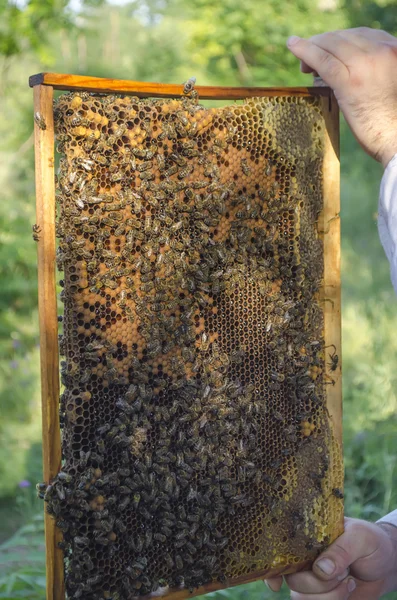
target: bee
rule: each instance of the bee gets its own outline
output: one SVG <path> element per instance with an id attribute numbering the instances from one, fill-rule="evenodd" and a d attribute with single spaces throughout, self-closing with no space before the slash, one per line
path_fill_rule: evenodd
<path id="1" fill-rule="evenodd" d="M 331 359 L 329 363 L 328 364 L 330 368 L 331 371 L 335 371 L 337 369 L 339 361 L 339 358 L 337 354 L 336 353 L 336 348 L 334 344 L 330 345 L 332 346 L 328 346 L 334 348 L 334 350 L 332 354 L 329 354 L 330 359 Z"/>
<path id="2" fill-rule="evenodd" d="M 199 150 L 194 148 L 188 148 L 184 150 L 183 149 L 183 154 L 188 157 L 191 158 L 195 157 L 199 155 Z M 189 132 L 189 136 L 190 135 L 193 130 L 193 125 Z M 194 127 L 197 128 L 197 123 L 192 124 L 196 126 Z"/>
<path id="3" fill-rule="evenodd" d="M 142 181 L 150 181 L 154 179 L 155 177 L 152 171 L 147 170 L 147 171 L 140 173 L 140 177 Z"/>
<path id="4" fill-rule="evenodd" d="M 193 166 L 189 165 L 179 171 L 178 175 L 178 179 L 183 179 L 189 175 L 193 170 Z"/>
<path id="5" fill-rule="evenodd" d="M 70 474 L 61 471 L 61 472 L 58 473 L 58 476 L 57 476 L 60 481 L 64 481 L 66 483 L 71 483 L 73 478 L 72 477 Z"/>
<path id="6" fill-rule="evenodd" d="M 88 546 L 90 542 L 90 540 L 88 537 L 84 536 L 77 536 L 73 538 L 74 543 L 78 546 Z"/>
<path id="7" fill-rule="evenodd" d="M 211 178 L 215 178 L 218 179 L 220 174 L 217 165 L 208 163 L 204 171 L 204 175 L 207 177 Z"/>
<path id="8" fill-rule="evenodd" d="M 36 486 L 37 494 L 38 498 L 43 499 L 45 498 L 45 495 L 48 487 L 46 483 L 37 483 Z"/>
<path id="9" fill-rule="evenodd" d="M 120 519 L 116 519 L 114 523 L 115 528 L 121 533 L 125 533 L 127 531 L 127 527 L 125 523 Z"/>
<path id="10" fill-rule="evenodd" d="M 221 155 L 223 151 L 222 148 L 214 143 L 213 147 L 211 149 L 212 153 L 216 155 L 217 157 Z"/>
<path id="11" fill-rule="evenodd" d="M 85 245 L 85 240 L 76 240 L 72 239 L 71 243 L 70 241 L 70 246 L 72 249 L 76 249 L 78 250 L 84 247 Z M 66 239 L 66 242 L 68 242 L 68 239 Z"/>
<path id="12" fill-rule="evenodd" d="M 311 541 L 306 543 L 305 545 L 306 549 L 310 551 L 310 550 L 323 551 L 326 547 L 326 542 L 325 540 L 321 542 L 315 541 Z"/>
<path id="13" fill-rule="evenodd" d="M 95 585 L 101 581 L 102 577 L 101 573 L 96 575 L 91 577 L 90 576 L 87 580 L 86 578 L 86 585 L 90 587 L 94 586 Z"/>
<path id="14" fill-rule="evenodd" d="M 152 128 L 151 123 L 149 119 L 145 119 L 141 124 L 142 129 L 149 135 L 151 135 L 152 131 Z"/>
<path id="15" fill-rule="evenodd" d="M 123 125 L 119 125 L 114 131 L 114 136 L 117 138 L 115 139 L 122 137 L 124 134 L 127 128 L 125 124 L 121 124 Z"/>
<path id="16" fill-rule="evenodd" d="M 84 515 L 83 511 L 72 508 L 71 507 L 70 512 L 69 510 L 71 516 L 76 519 L 82 519 Z"/>
<path id="17" fill-rule="evenodd" d="M 152 164 L 152 162 L 150 161 L 144 161 L 136 167 L 136 169 L 138 172 L 142 172 L 146 171 L 151 168 Z"/>
<path id="18" fill-rule="evenodd" d="M 40 238 L 39 236 L 41 232 L 42 231 L 40 226 L 36 224 L 35 223 L 32 227 L 32 236 L 34 241 L 38 242 Z"/>
<path id="19" fill-rule="evenodd" d="M 69 530 L 69 524 L 65 521 L 61 519 L 56 522 L 57 527 L 63 532 L 65 532 Z"/>
<path id="20" fill-rule="evenodd" d="M 35 122 L 41 130 L 46 130 L 46 123 L 44 118 L 39 111 L 34 114 L 34 120 Z"/>
<path id="21" fill-rule="evenodd" d="M 91 155 L 94 161 L 98 163 L 103 166 L 105 166 L 109 164 L 109 160 L 103 155 L 98 152 L 93 152 Z"/>
<path id="22" fill-rule="evenodd" d="M 69 549 L 70 548 L 70 544 L 64 541 L 59 541 L 57 544 L 58 547 L 66 553 Z M 83 593 L 80 593 L 80 598 L 82 594 Z"/>
<path id="23" fill-rule="evenodd" d="M 165 171 L 164 175 L 168 178 L 177 173 L 178 172 L 178 168 L 177 165 L 174 165 L 170 167 Z"/>
<path id="24" fill-rule="evenodd" d="M 99 544 L 100 545 L 105 546 L 109 545 L 111 541 L 109 538 L 110 537 L 102 536 L 95 536 L 94 539 L 95 543 Z M 120 502 L 119 507 L 121 504 Z"/>
<path id="25" fill-rule="evenodd" d="M 186 116 L 182 111 L 177 111 L 176 115 L 177 117 L 180 121 L 183 127 L 187 127 L 189 124 L 189 120 Z"/>
<path id="26" fill-rule="evenodd" d="M 199 95 L 197 90 L 192 90 L 190 93 L 190 98 L 197 103 Z M 193 125 L 197 126 L 197 122 L 196 121 Z"/>
<path id="27" fill-rule="evenodd" d="M 181 556 L 177 554 L 174 560 L 176 568 L 178 571 L 182 570 L 184 565 L 183 562 L 182 558 Z"/>
<path id="28" fill-rule="evenodd" d="M 268 164 L 266 166 L 265 170 L 265 174 L 268 178 L 271 175 L 272 171 L 272 165 L 269 161 Z"/>
<path id="29" fill-rule="evenodd" d="M 274 371 L 272 371 L 271 374 L 271 379 L 275 382 L 280 383 L 284 382 L 285 378 L 285 375 L 281 373 L 278 373 Z"/>
<path id="30" fill-rule="evenodd" d="M 187 163 L 186 159 L 176 153 L 172 153 L 169 158 L 180 167 L 185 167 Z"/>
<path id="31" fill-rule="evenodd" d="M 242 159 L 241 160 L 241 168 L 244 174 L 244 175 L 249 176 L 251 173 L 251 169 L 248 165 L 247 160 L 248 159 L 244 158 Z"/>
<path id="32" fill-rule="evenodd" d="M 284 434 L 287 440 L 291 442 L 293 442 L 297 441 L 296 431 L 296 427 L 294 425 L 290 425 L 284 428 Z"/>
<path id="33" fill-rule="evenodd" d="M 332 489 L 332 493 L 336 498 L 341 499 L 345 498 L 344 497 L 344 495 L 342 491 L 338 488 L 334 488 Z"/>
<path id="34" fill-rule="evenodd" d="M 76 159 L 75 160 L 76 164 L 80 166 L 85 170 L 88 172 L 90 172 L 94 163 L 94 161 L 89 159 L 83 158 L 78 158 Z"/>
<path id="35" fill-rule="evenodd" d="M 165 169 L 165 158 L 163 154 L 157 154 L 156 157 L 157 165 L 160 172 L 163 172 Z"/>
<path id="36" fill-rule="evenodd" d="M 225 140 L 218 138 L 217 137 L 214 141 L 214 145 L 219 147 L 223 149 L 225 149 L 227 148 L 227 144 Z"/>
<path id="37" fill-rule="evenodd" d="M 191 93 L 193 91 L 196 81 L 196 77 L 192 77 L 183 83 L 183 94 L 187 95 Z"/>

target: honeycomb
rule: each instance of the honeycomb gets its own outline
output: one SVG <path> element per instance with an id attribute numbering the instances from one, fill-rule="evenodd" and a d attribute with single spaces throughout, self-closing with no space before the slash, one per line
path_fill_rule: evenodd
<path id="1" fill-rule="evenodd" d="M 192 93 L 169 101 L 80 92 L 61 95 L 54 106 L 57 149 L 61 156 L 57 181 L 57 265 L 62 272 L 63 332 L 60 338 L 62 393 L 60 400 L 63 464 L 56 479 L 38 488 L 62 532 L 67 596 L 72 599 L 126 599 L 156 592 L 166 594 L 181 586 L 191 591 L 216 580 L 226 587 L 242 578 L 313 559 L 333 538 L 343 513 L 341 449 L 333 432 L 326 405 L 326 385 L 332 385 L 332 372 L 337 364 L 336 350 L 325 347 L 322 295 L 324 251 L 316 226 L 323 206 L 322 179 L 325 125 L 318 99 L 291 96 L 255 98 L 224 107 L 204 108 Z"/>

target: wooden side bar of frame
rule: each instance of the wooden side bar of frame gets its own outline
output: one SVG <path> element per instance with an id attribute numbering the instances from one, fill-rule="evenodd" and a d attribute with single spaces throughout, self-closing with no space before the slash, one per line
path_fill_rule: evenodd
<path id="1" fill-rule="evenodd" d="M 329 362 L 329 355 L 335 351 L 339 358 L 337 368 L 329 374 L 329 385 L 327 385 L 327 406 L 333 425 L 333 431 L 338 441 L 342 446 L 342 400 L 341 377 L 341 298 L 340 275 L 340 169 L 339 156 L 339 110 L 336 99 L 332 93 L 331 98 L 331 107 L 329 111 L 324 105 L 324 99 L 321 99 L 326 127 L 325 150 L 323 168 L 323 192 L 324 208 L 319 220 L 320 236 L 323 240 L 324 248 L 324 282 L 322 290 L 322 300 L 324 308 L 324 330 L 325 346 L 327 347 L 325 361 Z"/>
<path id="2" fill-rule="evenodd" d="M 182 85 L 139 82 L 62 74 L 42 73 L 29 78 L 29 85 L 34 88 L 34 110 L 44 118 L 46 129 L 41 129 L 36 123 L 35 132 L 37 222 L 41 230 L 38 246 L 38 268 L 43 426 L 43 448 L 44 480 L 48 482 L 57 474 L 61 465 L 61 450 L 58 407 L 59 403 L 59 373 L 55 270 L 55 200 L 54 165 L 53 90 L 80 91 L 127 94 L 143 97 L 179 97 L 182 92 Z M 334 95 L 328 87 L 251 88 L 196 86 L 200 99 L 233 100 L 262 96 L 319 96 L 326 129 L 323 169 L 323 191 L 324 209 L 319 221 L 319 231 L 324 243 L 324 283 L 321 293 L 321 299 L 324 304 L 325 345 L 334 345 L 340 358 L 341 326 L 340 298 L 339 147 L 339 111 Z M 57 544 L 62 535 L 55 525 L 55 520 L 45 514 L 46 540 L 47 600 L 65 600 L 63 555 Z M 279 567 L 270 571 L 253 573 L 223 582 L 213 582 L 199 588 L 192 593 L 185 589 L 161 589 L 150 597 L 166 595 L 173 600 L 180 600 L 224 588 L 244 584 L 266 577 L 296 572 L 310 567 L 310 561 L 305 561 L 292 565 Z M 326 401 L 336 439 L 342 444 L 341 372 L 339 368 L 331 375 L 336 384 L 327 386 Z M 343 522 L 336 524 L 331 534 L 332 540 L 343 532 Z"/>
<path id="3" fill-rule="evenodd" d="M 55 201 L 54 156 L 53 95 L 53 87 L 39 85 L 34 88 L 34 112 L 39 114 L 40 126 L 36 122 L 34 128 L 36 199 L 36 220 L 39 230 L 38 253 L 38 297 L 40 340 L 43 454 L 43 474 L 45 482 L 50 482 L 61 469 L 61 449 L 59 419 L 59 374 L 58 333 L 55 264 Z M 55 526 L 55 520 L 45 511 L 46 573 L 46 600 L 64 600 L 64 584 L 63 551 L 57 546 L 62 537 L 60 530 Z"/>
<path id="4" fill-rule="evenodd" d="M 331 421 L 334 435 L 342 450 L 342 391 L 341 368 L 341 290 L 340 267 L 340 192 L 339 129 L 339 108 L 333 92 L 330 97 L 330 104 L 324 105 L 325 98 L 321 99 L 326 128 L 324 160 L 323 165 L 323 211 L 318 223 L 324 247 L 324 280 L 320 298 L 323 304 L 325 352 L 325 363 L 327 367 L 326 404 Z M 331 540 L 343 533 L 343 522 L 335 525 L 335 530 L 331 532 Z M 329 368 L 330 356 L 335 353 L 339 358 L 337 366 L 332 372 Z"/>

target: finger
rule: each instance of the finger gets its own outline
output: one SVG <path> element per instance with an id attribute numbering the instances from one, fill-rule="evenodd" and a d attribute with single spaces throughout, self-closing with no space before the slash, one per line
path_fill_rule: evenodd
<path id="1" fill-rule="evenodd" d="M 367 35 L 360 33 L 359 28 L 355 28 L 357 29 L 343 30 L 338 32 L 339 36 L 349 42 L 353 44 L 363 52 L 368 53 L 373 53 L 379 41 L 385 41 L 378 39 L 378 40 L 371 35 Z"/>
<path id="2" fill-rule="evenodd" d="M 365 571 L 367 570 L 367 560 L 370 555 L 371 565 L 374 560 L 378 560 L 379 573 L 380 573 L 384 562 L 384 557 L 379 550 L 380 542 L 379 528 L 375 525 L 355 519 L 345 519 L 345 531 L 327 550 L 320 555 L 313 565 L 312 570 L 320 579 L 327 581 L 333 579 L 341 574 L 354 563 L 355 573 L 359 578 L 365 578 Z M 362 577 L 361 572 L 363 570 L 364 577 Z"/>
<path id="3" fill-rule="evenodd" d="M 306 73 L 315 73 L 315 71 L 308 65 L 303 61 L 301 61 L 301 72 Z"/>
<path id="4" fill-rule="evenodd" d="M 356 581 L 350 577 L 339 584 L 336 588 L 331 591 L 321 594 L 321 600 L 347 600 L 356 587 Z M 291 600 L 316 600 L 320 597 L 318 595 L 302 593 L 293 591 L 291 594 Z"/>
<path id="5" fill-rule="evenodd" d="M 283 577 L 273 577 L 271 578 L 265 579 L 264 582 L 271 591 L 275 592 L 279 592 L 282 586 L 283 582 Z"/>
<path id="6" fill-rule="evenodd" d="M 370 46 L 380 42 L 395 42 L 395 37 L 387 32 L 383 30 L 376 29 L 365 27 L 356 27 L 358 28 L 353 28 L 342 30 L 339 32 L 350 35 L 355 36 L 357 40 L 360 40 L 363 45 L 367 44 L 369 48 Z"/>
<path id="7" fill-rule="evenodd" d="M 345 65 L 349 65 L 359 55 L 363 54 L 362 50 L 348 38 L 343 37 L 337 32 L 328 32 L 328 33 L 312 36 L 309 41 L 315 44 L 332 55 Z"/>
<path id="8" fill-rule="evenodd" d="M 331 591 L 340 585 L 340 582 L 348 577 L 349 572 L 347 568 L 342 574 L 334 579 L 327 581 L 320 579 L 311 571 L 305 571 L 285 576 L 286 581 L 291 590 L 302 593 L 321 594 Z"/>
<path id="9" fill-rule="evenodd" d="M 314 43 L 304 39 L 293 36 L 287 42 L 288 47 L 293 54 L 318 73 L 319 75 L 330 87 L 334 88 L 344 82 L 348 77 L 348 71 L 345 65 L 334 56 Z"/>

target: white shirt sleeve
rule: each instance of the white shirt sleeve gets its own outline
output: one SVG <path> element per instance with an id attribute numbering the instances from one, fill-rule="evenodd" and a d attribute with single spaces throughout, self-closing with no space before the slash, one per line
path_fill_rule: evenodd
<path id="1" fill-rule="evenodd" d="M 378 228 L 380 239 L 390 264 L 391 278 L 394 289 L 397 294 L 397 153 L 390 161 L 387 166 L 383 175 L 381 183 L 378 210 Z"/>
<path id="2" fill-rule="evenodd" d="M 387 523 L 397 527 L 397 510 L 396 510 L 382 517 L 382 518 L 377 521 L 377 523 Z"/>

